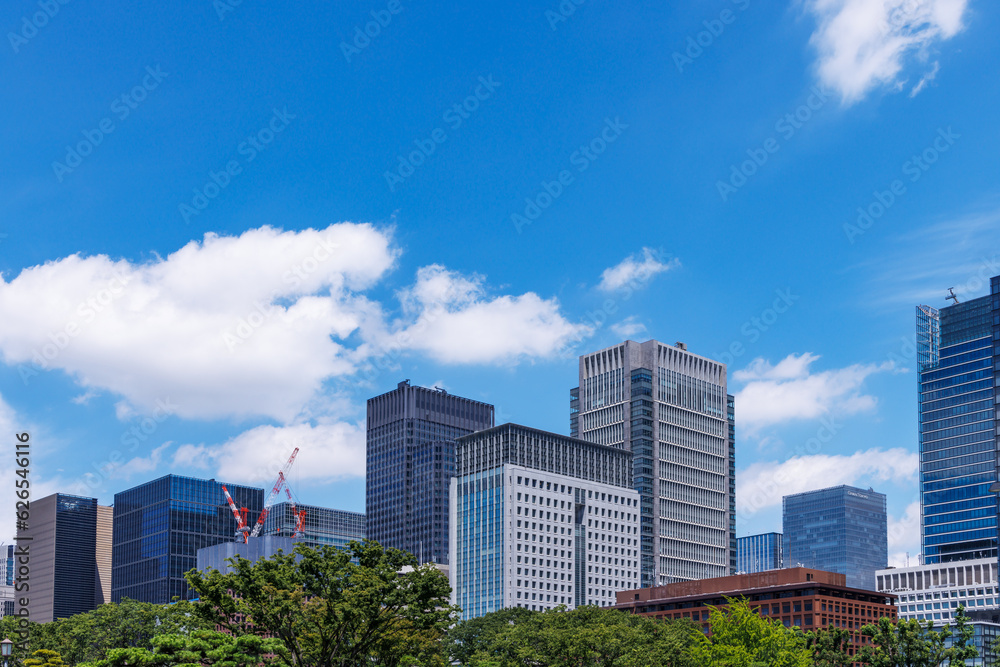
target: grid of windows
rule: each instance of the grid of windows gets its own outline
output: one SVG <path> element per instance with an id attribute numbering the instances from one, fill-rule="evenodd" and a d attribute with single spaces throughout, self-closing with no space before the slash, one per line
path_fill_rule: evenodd
<path id="1" fill-rule="evenodd" d="M 455 438 L 493 426 L 494 406 L 449 394 L 443 390 L 409 386 L 409 381 L 403 381 L 395 390 L 369 400 L 367 408 L 366 487 L 366 536 L 385 546 L 409 551 L 422 562 L 448 563 L 448 505 L 449 481 L 455 473 Z"/>
<path id="2" fill-rule="evenodd" d="M 584 439 L 629 450 L 634 454 L 632 487 L 640 493 L 640 539 L 642 586 L 662 585 L 678 581 L 728 575 L 736 570 L 735 483 L 735 437 L 734 400 L 726 391 L 726 366 L 688 352 L 685 345 L 666 346 L 656 341 L 626 342 L 579 358 L 579 387 L 571 390 L 571 433 Z"/>
<path id="3" fill-rule="evenodd" d="M 870 490 L 864 490 L 844 485 L 835 487 L 783 497 L 783 560 L 787 567 L 802 566 L 846 575 L 847 586 L 871 590 L 875 589 L 875 572 L 887 565 L 887 534 L 886 495 Z"/>
<path id="4" fill-rule="evenodd" d="M 237 532 L 237 524 L 226 501 L 219 482 L 169 475 L 114 495 L 111 601 L 127 597 L 141 601 L 163 604 L 170 603 L 175 595 L 185 600 L 188 596 L 188 587 L 183 573 L 197 566 L 197 549 L 233 540 Z M 264 499 L 264 489 L 225 484 L 237 506 L 248 508 L 250 517 L 257 517 L 262 510 Z"/>
<path id="5" fill-rule="evenodd" d="M 900 618 L 930 620 L 939 625 L 950 623 L 956 610 L 960 605 L 969 610 L 995 608 L 1000 604 L 1000 593 L 998 589 L 998 562 L 992 559 L 985 558 L 961 561 L 881 570 L 877 572 L 877 591 L 898 594 L 898 612 Z"/>
<path id="6" fill-rule="evenodd" d="M 537 430 L 509 424 L 458 439 L 458 474 L 452 481 L 451 577 L 454 603 L 463 609 L 463 618 L 472 618 L 505 607 L 518 606 L 539 611 L 563 605 L 570 609 L 582 604 L 614 605 L 616 591 L 639 586 L 639 495 L 628 487 L 631 456 L 628 452 Z M 586 477 L 569 474 L 575 471 L 586 472 Z"/>
<path id="7" fill-rule="evenodd" d="M 922 513 L 921 535 L 925 562 L 931 564 L 997 556 L 997 495 L 989 490 L 997 479 L 996 426 L 993 379 L 996 354 L 992 344 L 993 317 L 1000 309 L 995 297 L 986 296 L 937 310 L 926 306 L 917 307 L 917 346 L 920 388 L 920 438 Z"/>
<path id="8" fill-rule="evenodd" d="M 360 541 L 365 539 L 365 514 L 309 505 L 297 504 L 295 509 L 306 512 L 303 529 L 297 538 L 297 542 L 309 547 L 316 547 L 324 545 L 343 547 L 350 541 Z M 282 502 L 272 506 L 262 528 L 262 535 L 289 537 L 295 532 L 296 520 L 290 503 Z"/>

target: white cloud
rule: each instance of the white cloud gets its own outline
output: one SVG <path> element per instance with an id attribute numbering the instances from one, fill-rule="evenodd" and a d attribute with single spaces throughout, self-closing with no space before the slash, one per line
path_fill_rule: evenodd
<path id="1" fill-rule="evenodd" d="M 603 271 L 598 289 L 605 291 L 616 291 L 627 286 L 632 287 L 648 282 L 656 275 L 681 266 L 678 259 L 674 258 L 664 261 L 663 252 L 646 247 L 639 253 L 628 257 L 618 264 Z"/>
<path id="2" fill-rule="evenodd" d="M 399 297 L 405 311 L 415 317 L 415 323 L 399 328 L 394 337 L 395 343 L 404 348 L 422 352 L 442 363 L 511 363 L 526 357 L 552 358 L 568 342 L 590 334 L 590 327 L 570 322 L 562 316 L 556 299 L 544 299 L 532 292 L 516 296 L 488 296 L 480 276 L 465 277 L 436 264 L 419 269 L 415 286 L 400 292 Z"/>
<path id="3" fill-rule="evenodd" d="M 7 364 L 19 364 L 21 373 L 38 371 L 29 364 L 64 370 L 86 388 L 107 389 L 125 397 L 128 404 L 118 409 L 122 415 L 130 415 L 129 404 L 150 411 L 160 398 L 175 401 L 178 415 L 189 418 L 262 415 L 290 420 L 326 378 L 354 370 L 342 345 L 332 338 L 344 339 L 377 313 L 377 307 L 352 291 L 370 286 L 392 266 L 396 255 L 388 235 L 369 225 L 341 223 L 320 231 L 283 232 L 266 226 L 234 238 L 207 234 L 202 242 L 192 242 L 171 255 L 138 264 L 101 255 L 86 258 L 76 255 L 26 269 L 9 283 L 0 279 L 0 317 L 8 323 L 0 331 L 0 349 Z"/>
<path id="4" fill-rule="evenodd" d="M 611 330 L 616 336 L 622 339 L 627 339 L 647 331 L 647 327 L 639 321 L 636 316 L 630 316 L 625 319 L 612 325 Z"/>
<path id="5" fill-rule="evenodd" d="M 923 76 L 917 84 L 913 88 L 910 93 L 910 98 L 914 97 L 924 89 L 928 83 L 934 80 L 940 69 L 940 62 L 935 61 L 931 70 Z"/>
<path id="6" fill-rule="evenodd" d="M 918 563 L 917 557 L 920 552 L 920 504 L 918 499 L 908 505 L 901 517 L 890 516 L 888 520 L 888 566 L 906 567 L 908 558 L 910 566 Z"/>
<path id="7" fill-rule="evenodd" d="M 816 18 L 818 26 L 810 41 L 818 52 L 818 73 L 821 81 L 839 92 L 845 104 L 857 102 L 875 87 L 901 88 L 906 83 L 898 79 L 908 59 L 915 55 L 918 61 L 926 63 L 929 50 L 938 42 L 952 38 L 962 29 L 967 0 L 805 0 L 805 6 Z M 922 79 L 915 90 L 922 88 L 926 81 Z"/>
<path id="8" fill-rule="evenodd" d="M 262 486 L 270 485 L 295 448 L 301 448 L 289 478 L 293 486 L 296 480 L 335 480 L 365 477 L 365 430 L 363 424 L 336 422 L 328 423 L 279 426 L 264 425 L 246 431 L 220 445 L 181 445 L 174 454 L 172 465 L 214 470 L 217 478 L 225 481 Z"/>
<path id="9" fill-rule="evenodd" d="M 781 505 L 783 496 L 841 485 L 866 486 L 880 482 L 911 483 L 916 477 L 919 462 L 917 454 L 902 448 L 884 450 L 876 448 L 848 455 L 818 454 L 793 457 L 783 462 L 772 461 L 755 463 L 737 473 L 737 500 L 739 513 L 745 517 L 767 508 Z"/>
<path id="10" fill-rule="evenodd" d="M 735 395 L 740 424 L 746 434 L 755 435 L 764 427 L 790 421 L 816 418 L 825 415 L 848 415 L 873 409 L 877 399 L 860 391 L 864 382 L 872 374 L 893 369 L 893 363 L 854 365 L 845 368 L 812 373 L 809 367 L 820 357 L 809 353 L 799 355 L 791 354 L 776 365 L 758 357 L 744 369 L 733 373 L 733 380 L 744 385 Z"/>
<path id="11" fill-rule="evenodd" d="M 0 349 L 3 359 L 27 378 L 47 370 L 62 370 L 90 393 L 107 390 L 121 397 L 114 408 L 121 421 L 153 411 L 159 402 L 170 402 L 180 418 L 267 417 L 284 424 L 307 420 L 316 397 L 329 393 L 328 380 L 348 377 L 373 365 L 373 358 L 391 346 L 397 354 L 416 351 L 448 363 L 509 363 L 528 358 L 551 357 L 567 340 L 589 334 L 589 327 L 570 323 L 561 315 L 558 302 L 534 294 L 487 296 L 483 276 L 463 276 L 435 264 L 418 270 L 415 284 L 399 293 L 403 316 L 389 325 L 382 304 L 365 296 L 393 267 L 398 253 L 389 233 L 366 224 L 338 223 L 323 230 L 283 231 L 265 226 L 232 238 L 210 234 L 165 257 L 142 263 L 76 255 L 25 269 L 9 283 L 0 277 Z"/>
<path id="12" fill-rule="evenodd" d="M 163 459 L 164 452 L 171 447 L 173 443 L 168 441 L 153 449 L 148 457 L 136 457 L 114 468 L 110 475 L 111 478 L 129 480 L 135 475 L 140 474 L 146 475 L 155 471 Z"/>

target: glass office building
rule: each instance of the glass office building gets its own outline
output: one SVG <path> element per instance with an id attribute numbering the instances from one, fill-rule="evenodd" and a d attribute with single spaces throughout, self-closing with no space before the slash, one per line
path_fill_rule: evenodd
<path id="1" fill-rule="evenodd" d="M 737 573 L 754 573 L 783 568 L 782 543 L 782 533 L 771 532 L 762 534 L 742 537 L 737 539 Z"/>
<path id="2" fill-rule="evenodd" d="M 173 597 L 188 598 L 188 588 L 183 574 L 197 566 L 197 549 L 235 540 L 237 523 L 227 503 L 219 482 L 171 475 L 161 478 L 119 493 L 115 494 L 113 519 L 112 600 L 116 602 L 125 597 L 145 602 L 164 604 L 171 602 Z M 250 520 L 255 521 L 263 508 L 264 489 L 227 484 L 227 488 L 238 507 L 248 507 Z"/>
<path id="3" fill-rule="evenodd" d="M 445 390 L 411 386 L 408 380 L 399 383 L 395 390 L 367 400 L 366 472 L 366 535 L 383 546 L 405 550 L 416 556 L 420 562 L 448 563 L 448 508 L 449 484 L 455 468 L 455 438 L 493 427 L 494 409 L 492 405 L 448 394 Z"/>
<path id="4" fill-rule="evenodd" d="M 846 575 L 846 584 L 850 587 L 876 591 L 876 571 L 887 566 L 887 529 L 886 496 L 871 489 L 865 490 L 843 485 L 783 497 L 783 560 L 786 567 L 802 566 Z"/>
<path id="5" fill-rule="evenodd" d="M 993 277 L 990 295 L 938 309 L 922 306 L 917 307 L 917 345 L 919 380 L 920 479 L 922 512 L 921 537 L 925 562 L 933 564 L 987 557 L 997 559 L 997 494 L 990 489 L 997 480 L 997 452 L 1000 445 L 995 399 L 996 374 L 1000 368 L 1000 278 Z"/>
<path id="6" fill-rule="evenodd" d="M 365 539 L 365 514 L 308 505 L 296 504 L 296 509 L 306 511 L 303 531 L 296 537 L 296 542 L 311 547 L 325 545 L 344 547 L 351 541 L 361 541 Z M 296 518 L 293 514 L 291 504 L 286 501 L 272 506 L 262 528 L 262 535 L 289 537 L 295 532 Z"/>
<path id="7" fill-rule="evenodd" d="M 641 343 L 630 341 L 579 357 L 579 384 L 570 394 L 570 432 L 574 437 L 630 451 L 633 455 L 633 488 L 641 494 L 641 587 L 731 575 L 737 570 L 735 494 L 735 431 L 734 398 L 727 393 L 727 366 L 690 352 L 683 342 L 671 346 L 652 340 Z"/>

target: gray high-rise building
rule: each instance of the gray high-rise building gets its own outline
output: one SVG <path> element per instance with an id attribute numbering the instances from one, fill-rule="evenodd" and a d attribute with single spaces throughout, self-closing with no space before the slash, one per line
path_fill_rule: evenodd
<path id="1" fill-rule="evenodd" d="M 921 538 L 924 563 L 933 564 L 998 556 L 998 497 L 994 485 L 1000 478 L 997 471 L 1000 442 L 1000 408 L 996 402 L 997 388 L 1000 384 L 1000 276 L 991 279 L 991 294 L 938 309 L 923 305 L 917 307 L 917 355 L 919 387 Z"/>
<path id="2" fill-rule="evenodd" d="M 399 383 L 395 390 L 367 400 L 366 481 L 366 536 L 386 547 L 409 551 L 422 562 L 448 563 L 448 504 L 449 484 L 455 468 L 455 438 L 492 427 L 494 423 L 494 407 L 489 404 L 449 394 L 442 389 L 411 386 L 408 380 Z"/>
<path id="3" fill-rule="evenodd" d="M 30 591 L 28 609 L 31 620 L 44 623 L 92 610 L 99 604 L 99 570 L 98 553 L 99 507 L 96 499 L 58 493 L 31 502 L 30 513 L 26 529 L 18 531 L 19 544 L 28 546 L 30 563 Z"/>
<path id="4" fill-rule="evenodd" d="M 783 568 L 782 533 L 771 532 L 762 534 L 740 537 L 737 541 L 737 569 L 739 573 L 756 573 Z"/>
<path id="5" fill-rule="evenodd" d="M 786 568 L 799 566 L 846 574 L 848 587 L 876 590 L 876 571 L 887 566 L 887 530 L 886 495 L 876 492 L 843 485 L 783 497 L 783 557 Z"/>
<path id="6" fill-rule="evenodd" d="M 641 541 L 641 587 L 649 587 L 690 580 L 726 576 L 736 572 L 735 453 L 734 400 L 727 392 L 726 365 L 689 352 L 683 342 L 671 346 L 652 340 L 642 343 L 629 341 L 579 357 L 579 386 L 571 391 L 571 436 L 633 452 L 633 488 L 640 493 Z"/>

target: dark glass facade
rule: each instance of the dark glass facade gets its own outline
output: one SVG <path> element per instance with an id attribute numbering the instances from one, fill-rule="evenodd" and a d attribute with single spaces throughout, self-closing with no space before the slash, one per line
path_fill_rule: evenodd
<path id="1" fill-rule="evenodd" d="M 995 377 L 998 358 L 996 330 L 1000 312 L 998 278 L 993 278 L 991 295 L 952 305 L 938 310 L 924 305 L 917 308 L 917 345 L 919 380 L 920 479 L 922 510 L 921 538 L 925 563 L 938 563 L 997 556 L 997 494 L 989 490 L 997 480 L 997 429 Z"/>
<path id="2" fill-rule="evenodd" d="M 886 495 L 870 490 L 864 490 L 845 485 L 783 497 L 783 560 L 786 567 L 798 566 L 845 574 L 848 587 L 876 590 L 876 571 L 887 567 L 887 536 Z"/>
<path id="3" fill-rule="evenodd" d="M 297 536 L 296 542 L 311 547 L 326 545 L 345 547 L 349 541 L 362 541 L 365 537 L 365 514 L 308 505 L 296 504 L 296 510 L 306 510 L 303 532 Z M 288 501 L 272 506 L 262 529 L 262 535 L 291 537 L 295 530 L 296 520 Z"/>
<path id="4" fill-rule="evenodd" d="M 30 593 L 27 606 L 31 619 L 37 622 L 46 623 L 94 609 L 97 565 L 97 499 L 64 494 L 54 494 L 31 502 L 28 525 L 18 531 L 18 538 L 30 547 Z"/>
<path id="5" fill-rule="evenodd" d="M 97 565 L 96 556 L 97 522 L 97 499 L 60 494 L 56 494 L 56 519 L 53 597 L 53 615 L 55 619 L 65 618 L 94 609 Z"/>
<path id="6" fill-rule="evenodd" d="M 739 573 L 753 573 L 769 571 L 783 568 L 782 541 L 782 534 L 773 532 L 742 537 L 737 539 L 737 569 Z"/>
<path id="7" fill-rule="evenodd" d="M 415 555 L 422 562 L 448 563 L 448 495 L 455 464 L 455 438 L 492 427 L 494 420 L 494 409 L 492 405 L 449 394 L 443 390 L 410 386 L 409 381 L 403 381 L 395 390 L 369 400 L 367 404 L 366 491 L 366 536 L 386 547 L 402 549 Z"/>
<path id="8" fill-rule="evenodd" d="M 182 574 L 197 566 L 197 549 L 233 540 L 237 531 L 237 523 L 226 501 L 219 482 L 169 475 L 115 495 L 113 525 L 112 600 L 116 602 L 125 597 L 147 602 L 164 604 L 172 601 L 173 596 L 188 599 L 188 586 Z M 264 489 L 227 484 L 227 488 L 238 507 L 248 507 L 251 519 L 255 520 L 263 509 Z"/>

